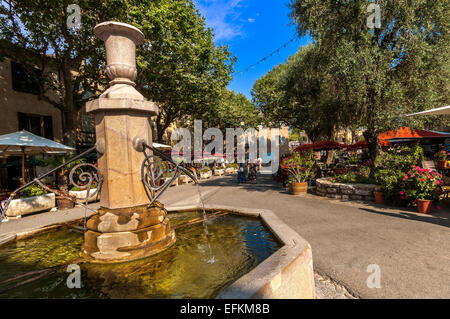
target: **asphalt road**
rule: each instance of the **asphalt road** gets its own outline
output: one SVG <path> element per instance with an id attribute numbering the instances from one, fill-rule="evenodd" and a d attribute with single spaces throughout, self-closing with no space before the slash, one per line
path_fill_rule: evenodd
<path id="1" fill-rule="evenodd" d="M 235 176 L 212 179 L 201 184 L 201 191 L 206 202 L 232 206 L 270 209 L 308 241 L 312 246 L 315 271 L 331 278 L 356 296 L 363 298 L 450 298 L 450 214 L 446 212 L 437 213 L 432 216 L 419 215 L 412 210 L 406 210 L 368 203 L 358 203 L 344 202 L 322 198 L 314 195 L 294 196 L 287 193 L 268 176 L 261 176 L 257 185 L 237 185 Z M 196 187 L 189 185 L 170 188 L 160 200 L 167 205 L 172 205 L 196 201 L 198 197 Z M 380 272 L 380 288 L 369 288 L 367 284 L 368 277 L 374 272 L 367 272 L 369 265 L 377 265 Z"/>

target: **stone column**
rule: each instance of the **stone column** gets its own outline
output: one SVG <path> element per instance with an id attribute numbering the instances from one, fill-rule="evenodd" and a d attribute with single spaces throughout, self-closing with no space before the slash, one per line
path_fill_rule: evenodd
<path id="1" fill-rule="evenodd" d="M 138 137 L 151 146 L 152 136 L 149 117 L 158 114 L 158 108 L 156 104 L 145 99 L 134 87 L 137 73 L 135 56 L 136 46 L 144 42 L 144 35 L 139 29 L 127 24 L 116 22 L 104 22 L 94 27 L 94 33 L 105 42 L 107 59 L 106 72 L 111 81 L 110 86 L 98 99 L 87 103 L 86 110 L 94 115 L 96 128 L 97 148 L 99 155 L 98 166 L 103 178 L 103 184 L 100 196 L 101 207 L 98 214 L 89 219 L 87 223 L 88 230 L 85 234 L 85 243 L 82 251 L 95 262 L 117 262 L 142 258 L 156 253 L 166 248 L 175 242 L 175 236 L 162 206 L 146 207 L 149 202 L 141 178 L 141 165 L 145 158 L 143 153 L 136 150 L 132 142 Z"/>

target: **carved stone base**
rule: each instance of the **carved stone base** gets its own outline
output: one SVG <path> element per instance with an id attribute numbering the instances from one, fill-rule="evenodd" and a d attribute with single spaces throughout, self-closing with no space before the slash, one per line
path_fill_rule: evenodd
<path id="1" fill-rule="evenodd" d="M 85 234 L 85 240 L 82 250 L 83 254 L 87 257 L 90 262 L 99 263 L 115 263 L 129 261 L 144 258 L 153 255 L 162 251 L 174 244 L 176 240 L 174 231 L 170 226 L 170 220 L 166 217 L 167 213 L 161 204 L 157 203 L 157 206 L 148 208 L 146 205 L 137 207 L 118 209 L 110 209 L 100 208 L 99 214 L 93 216 L 88 220 L 87 225 L 88 230 Z"/>

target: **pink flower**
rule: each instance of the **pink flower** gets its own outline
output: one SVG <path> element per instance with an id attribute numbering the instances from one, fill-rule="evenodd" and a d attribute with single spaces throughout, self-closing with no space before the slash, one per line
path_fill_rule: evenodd
<path id="1" fill-rule="evenodd" d="M 424 178 L 422 178 L 419 180 L 423 182 L 424 180 Z"/>
<path id="2" fill-rule="evenodd" d="M 436 185 L 439 185 L 440 183 L 441 182 L 437 180 L 435 181 Z"/>
<path id="3" fill-rule="evenodd" d="M 413 174 L 409 177 L 414 178 L 416 176 Z"/>
<path id="4" fill-rule="evenodd" d="M 403 196 L 401 196 L 401 199 L 405 199 L 405 197 Z"/>
<path id="5" fill-rule="evenodd" d="M 402 191 L 400 191 L 400 195 L 403 195 L 405 193 Z"/>

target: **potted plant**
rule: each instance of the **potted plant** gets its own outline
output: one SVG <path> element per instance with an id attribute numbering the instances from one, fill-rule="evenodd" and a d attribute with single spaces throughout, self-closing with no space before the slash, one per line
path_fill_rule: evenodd
<path id="1" fill-rule="evenodd" d="M 307 192 L 308 185 L 307 180 L 313 175 L 315 162 L 314 153 L 311 151 L 309 151 L 304 153 L 296 152 L 288 159 L 283 162 L 284 166 L 287 171 L 289 175 L 288 179 L 289 183 L 290 192 L 295 195 Z"/>
<path id="2" fill-rule="evenodd" d="M 334 171 L 335 175 L 338 175 L 346 174 L 348 173 L 348 169 L 346 168 L 344 163 L 338 163 L 338 165 L 337 163 L 333 169 L 333 173 Z"/>
<path id="3" fill-rule="evenodd" d="M 212 175 L 212 173 L 208 166 L 207 168 L 206 166 L 204 167 L 200 170 L 200 175 L 201 179 L 207 179 L 211 177 Z"/>
<path id="4" fill-rule="evenodd" d="M 57 173 L 57 186 L 61 193 L 66 196 L 62 196 L 56 193 L 56 200 L 58 208 L 63 209 L 68 209 L 73 208 L 77 197 L 69 195 L 69 184 L 68 175 L 72 168 L 76 166 L 85 162 L 85 159 L 79 159 L 68 164 L 60 168 Z M 69 161 L 69 156 L 65 155 L 56 155 L 53 160 L 46 162 L 46 164 L 49 164 L 55 167 L 62 165 Z"/>
<path id="5" fill-rule="evenodd" d="M 412 166 L 412 169 L 403 177 L 403 188 L 400 192 L 401 199 L 408 199 L 416 202 L 419 213 L 426 214 L 431 213 L 433 200 L 439 200 L 440 188 L 443 182 L 442 179 L 442 175 L 429 169 L 424 169 L 417 166 L 416 167 Z"/>
<path id="6" fill-rule="evenodd" d="M 437 166 L 440 167 L 445 168 L 447 163 L 447 154 L 446 150 L 441 150 L 435 154 L 434 153 L 434 158 L 435 156 L 437 162 Z"/>
<path id="7" fill-rule="evenodd" d="M 382 187 L 379 186 L 378 185 L 374 191 L 374 195 L 375 203 L 380 203 L 380 204 L 384 203 L 384 192 Z"/>

